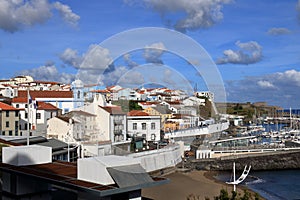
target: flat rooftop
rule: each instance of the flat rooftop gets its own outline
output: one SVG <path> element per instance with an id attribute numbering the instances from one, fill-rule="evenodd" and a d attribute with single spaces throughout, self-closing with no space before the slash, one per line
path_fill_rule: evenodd
<path id="1" fill-rule="evenodd" d="M 31 178 L 35 178 L 51 184 L 74 190 L 87 192 L 94 195 L 99 196 L 107 196 L 137 190 L 144 188 L 165 184 L 169 182 L 169 180 L 165 178 L 157 177 L 151 177 L 153 181 L 127 187 L 120 187 L 116 184 L 110 185 L 103 185 L 95 183 L 79 180 L 77 178 L 77 164 L 68 162 L 55 161 L 51 163 L 34 165 L 24 166 L 15 166 L 3 163 L 0 163 L 0 170 L 9 173 L 20 175 L 27 176 Z"/>

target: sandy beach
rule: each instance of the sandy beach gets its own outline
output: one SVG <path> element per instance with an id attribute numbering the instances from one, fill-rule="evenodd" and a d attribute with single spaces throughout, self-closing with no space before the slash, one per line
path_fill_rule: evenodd
<path id="1" fill-rule="evenodd" d="M 199 197 L 204 200 L 206 196 L 207 197 L 212 200 L 214 199 L 214 197 L 219 195 L 222 188 L 226 189 L 230 193 L 232 189 L 232 186 L 227 185 L 224 183 L 219 182 L 213 179 L 213 172 L 201 171 L 193 171 L 189 172 L 183 173 L 178 172 L 170 174 L 165 176 L 166 178 L 170 179 L 170 183 L 160 186 L 151 188 L 143 189 L 142 193 L 143 197 L 146 197 L 150 199 L 161 200 L 171 199 L 174 200 L 185 200 L 188 196 L 192 194 Z M 238 193 L 243 193 L 243 189 L 238 187 Z"/>

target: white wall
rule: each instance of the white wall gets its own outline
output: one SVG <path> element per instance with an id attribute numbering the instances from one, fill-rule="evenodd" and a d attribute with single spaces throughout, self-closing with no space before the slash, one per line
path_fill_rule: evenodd
<path id="1" fill-rule="evenodd" d="M 104 185 L 108 185 L 116 183 L 114 181 L 106 169 L 108 167 L 113 167 L 124 166 L 128 165 L 139 164 L 140 163 L 136 160 L 131 158 L 121 156 L 109 155 L 111 156 L 94 157 L 88 158 L 78 159 L 77 164 L 78 165 L 77 169 L 78 179 L 81 180 L 92 182 Z"/>
<path id="2" fill-rule="evenodd" d="M 146 138 L 144 138 L 148 141 L 159 141 L 160 139 L 160 125 L 161 119 L 160 121 L 160 116 L 127 116 L 127 130 L 128 134 L 132 135 L 143 136 L 144 133 L 146 136 Z M 142 123 L 146 123 L 146 130 L 143 130 L 142 127 Z M 133 128 L 133 124 L 135 123 L 137 124 L 137 128 L 135 131 Z M 155 129 L 151 129 L 151 123 L 154 123 L 155 125 Z M 153 135 L 155 135 L 155 139 L 153 140 L 152 134 Z"/>
<path id="3" fill-rule="evenodd" d="M 156 171 L 157 170 L 175 166 L 176 164 L 181 163 L 183 151 L 182 153 L 183 148 L 181 148 L 179 144 L 175 144 L 168 147 L 163 148 L 163 149 L 148 151 L 137 153 L 131 154 L 127 156 L 133 158 L 138 159 L 141 164 L 142 167 L 148 172 Z"/>
<path id="4" fill-rule="evenodd" d="M 65 111 L 67 108 L 68 112 L 73 110 L 74 108 L 74 98 L 36 98 L 36 101 L 41 101 L 49 103 L 57 107 L 58 108 L 62 109 L 62 114 L 66 113 Z"/>
<path id="5" fill-rule="evenodd" d="M 49 138 L 51 136 L 55 136 L 57 140 L 66 141 L 66 137 L 70 129 L 69 123 L 55 117 L 50 119 L 49 119 L 47 123 L 48 126 L 47 131 L 47 137 Z"/>
<path id="6" fill-rule="evenodd" d="M 52 162 L 52 149 L 51 147 L 47 147 L 36 145 L 31 145 L 29 146 L 24 146 L 4 147 L 2 149 L 2 162 L 8 164 L 18 166 L 22 166 L 39 164 L 50 163 Z"/>

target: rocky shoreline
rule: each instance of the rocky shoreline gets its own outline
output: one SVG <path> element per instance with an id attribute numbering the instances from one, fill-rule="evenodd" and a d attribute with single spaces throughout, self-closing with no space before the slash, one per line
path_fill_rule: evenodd
<path id="1" fill-rule="evenodd" d="M 221 158 L 215 159 L 190 160 L 185 164 L 187 168 L 199 170 L 225 171 L 232 170 L 232 166 L 234 161 L 236 164 L 236 170 L 243 170 L 245 165 L 251 165 L 251 170 L 257 171 L 260 170 L 271 170 L 294 169 L 300 169 L 300 150 L 296 151 L 277 151 L 265 153 L 246 155 L 239 155 L 229 156 Z"/>

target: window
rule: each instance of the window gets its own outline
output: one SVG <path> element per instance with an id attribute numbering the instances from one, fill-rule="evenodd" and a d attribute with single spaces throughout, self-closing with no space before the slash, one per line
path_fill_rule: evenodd
<path id="1" fill-rule="evenodd" d="M 2 131 L 2 135 L 5 135 L 5 131 Z"/>
<path id="2" fill-rule="evenodd" d="M 156 135 L 155 134 L 151 134 L 151 140 L 154 141 L 156 137 Z"/>
<path id="3" fill-rule="evenodd" d="M 19 104 L 16 104 L 16 108 L 19 108 Z"/>
<path id="4" fill-rule="evenodd" d="M 77 94 L 77 99 L 80 99 L 80 91 L 78 91 Z"/>
<path id="5" fill-rule="evenodd" d="M 25 119 L 29 118 L 28 117 L 28 113 L 25 113 Z"/>
<path id="6" fill-rule="evenodd" d="M 36 119 L 41 119 L 41 113 L 36 113 Z"/>
<path id="7" fill-rule="evenodd" d="M 142 130 L 146 130 L 146 123 L 142 123 Z"/>
<path id="8" fill-rule="evenodd" d="M 6 121 L 6 127 L 9 127 L 9 121 Z"/>
<path id="9" fill-rule="evenodd" d="M 137 130 L 137 123 L 133 123 L 133 130 Z"/>
<path id="10" fill-rule="evenodd" d="M 153 121 L 151 124 L 151 130 L 154 130 L 155 128 L 155 123 Z"/>
<path id="11" fill-rule="evenodd" d="M 9 117 L 9 111 L 6 111 L 6 117 Z"/>
<path id="12" fill-rule="evenodd" d="M 19 115 L 19 111 L 15 111 L 15 117 L 18 117 Z"/>
<path id="13" fill-rule="evenodd" d="M 28 108 L 28 104 L 25 104 L 25 108 Z"/>
<path id="14" fill-rule="evenodd" d="M 18 130 L 19 124 L 19 122 L 17 121 L 15 121 L 15 129 Z"/>
<path id="15" fill-rule="evenodd" d="M 9 131 L 9 136 L 12 136 L 12 131 Z"/>

